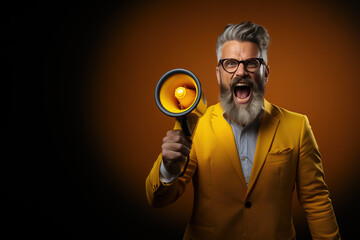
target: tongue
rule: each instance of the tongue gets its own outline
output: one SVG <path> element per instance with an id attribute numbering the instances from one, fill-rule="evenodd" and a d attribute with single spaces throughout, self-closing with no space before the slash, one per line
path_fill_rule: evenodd
<path id="1" fill-rule="evenodd" d="M 243 87 L 235 87 L 235 90 L 234 91 L 236 96 L 240 99 L 244 99 L 249 96 L 250 92 L 250 87 L 246 86 L 241 86 Z"/>

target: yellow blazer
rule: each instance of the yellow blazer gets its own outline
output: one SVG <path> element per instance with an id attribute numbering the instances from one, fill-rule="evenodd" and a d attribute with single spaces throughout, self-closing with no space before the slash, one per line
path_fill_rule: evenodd
<path id="1" fill-rule="evenodd" d="M 194 188 L 194 202 L 192 214 L 184 235 L 184 239 L 258 239 L 262 240 L 281 239 L 295 239 L 295 234 L 292 217 L 292 198 L 295 185 L 298 193 L 298 199 L 306 214 L 308 223 L 313 239 L 340 239 L 338 227 L 329 196 L 329 192 L 325 183 L 320 153 L 306 116 L 291 112 L 271 104 L 265 100 L 264 105 L 265 110 L 260 123 L 257 143 L 249 185 L 245 183 L 236 145 L 231 126 L 223 117 L 223 111 L 219 103 L 209 107 L 204 116 L 199 120 L 190 155 L 190 162 L 185 174 L 173 182 L 168 184 L 163 183 L 159 178 L 159 169 L 162 158 L 161 153 L 156 161 L 146 180 L 146 193 L 148 201 L 152 207 L 163 207 L 170 204 L 182 195 L 188 182 L 192 180 Z"/>

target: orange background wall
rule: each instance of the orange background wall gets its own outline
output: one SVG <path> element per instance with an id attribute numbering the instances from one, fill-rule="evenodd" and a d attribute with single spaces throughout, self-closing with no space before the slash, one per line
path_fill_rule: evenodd
<path id="1" fill-rule="evenodd" d="M 189 186 L 184 196 L 171 206 L 160 210 L 151 209 L 146 203 L 144 184 L 146 177 L 161 149 L 162 138 L 168 130 L 172 128 L 174 120 L 164 115 L 158 110 L 154 100 L 154 90 L 157 82 L 164 73 L 175 68 L 185 68 L 195 73 L 201 81 L 209 106 L 217 102 L 219 92 L 215 74 L 216 60 L 215 48 L 217 37 L 226 24 L 244 21 L 253 21 L 266 27 L 271 37 L 268 61 L 270 68 L 270 76 L 266 91 L 267 100 L 282 107 L 308 116 L 321 151 L 326 178 L 338 218 L 345 216 L 342 209 L 348 202 L 348 197 L 357 187 L 359 164 L 358 154 L 360 129 L 358 125 L 360 118 L 358 107 L 358 97 L 360 86 L 358 61 L 360 36 L 357 25 L 351 15 L 347 15 L 341 5 L 322 1 L 216 1 L 201 2 L 185 1 L 180 2 L 166 1 L 151 2 L 135 5 L 126 12 L 120 12 L 110 19 L 99 40 L 96 51 L 93 55 L 92 65 L 85 74 L 88 76 L 85 94 L 87 125 L 91 138 L 102 154 L 101 163 L 112 178 L 119 191 L 138 206 L 140 212 L 152 216 L 158 222 L 183 229 L 191 211 L 192 197 L 192 187 Z M 304 223 L 304 217 L 296 203 L 295 221 L 300 229 Z"/>

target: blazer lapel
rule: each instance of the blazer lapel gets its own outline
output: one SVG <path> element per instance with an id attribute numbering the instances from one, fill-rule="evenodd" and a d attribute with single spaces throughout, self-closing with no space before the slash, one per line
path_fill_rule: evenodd
<path id="1" fill-rule="evenodd" d="M 219 103 L 215 107 L 213 114 L 216 116 L 212 119 L 213 123 L 213 128 L 216 135 L 221 145 L 225 151 L 233 166 L 239 178 L 245 189 L 247 188 L 243 174 L 240 162 L 236 145 L 232 129 L 230 124 L 224 119 L 223 115 L 223 111 Z"/>
<path id="2" fill-rule="evenodd" d="M 258 134 L 257 146 L 256 147 L 253 165 L 250 178 L 249 185 L 247 190 L 246 197 L 247 197 L 253 187 L 266 159 L 267 154 L 270 148 L 277 129 L 279 123 L 279 119 L 275 118 L 276 113 L 274 113 L 273 108 L 270 103 L 264 100 L 265 111 L 261 119 Z"/>

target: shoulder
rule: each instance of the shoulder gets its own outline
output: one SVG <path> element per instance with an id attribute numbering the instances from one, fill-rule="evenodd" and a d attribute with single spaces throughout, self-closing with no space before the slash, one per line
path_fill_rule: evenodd
<path id="1" fill-rule="evenodd" d="M 292 111 L 286 109 L 282 107 L 280 107 L 274 104 L 270 103 L 265 100 L 265 104 L 264 102 L 265 107 L 265 111 L 269 113 L 269 114 L 282 121 L 293 122 L 303 122 L 306 117 L 306 115 Z"/>
<path id="2" fill-rule="evenodd" d="M 306 115 L 285 109 L 274 104 L 268 103 L 269 104 L 268 108 L 270 115 L 279 120 L 279 125 L 278 130 L 282 131 L 283 129 L 284 133 L 290 134 L 289 133 L 297 135 L 298 134 L 303 135 L 304 132 L 308 132 L 311 131 L 311 127 L 308 119 Z"/>
<path id="3" fill-rule="evenodd" d="M 201 122 L 208 122 L 215 117 L 222 116 L 223 114 L 223 110 L 219 103 L 212 105 L 208 107 L 204 115 L 200 118 Z"/>
<path id="4" fill-rule="evenodd" d="M 205 116 L 209 116 L 214 115 L 218 116 L 219 114 L 223 114 L 223 110 L 220 104 L 221 103 L 216 103 L 216 104 L 209 106 L 206 111 L 204 115 Z"/>
<path id="5" fill-rule="evenodd" d="M 223 111 L 219 103 L 218 104 L 212 105 L 208 107 L 205 113 L 201 118 L 200 116 L 197 126 L 196 135 L 203 135 L 205 134 L 207 136 L 214 131 L 215 126 L 217 128 L 226 124 L 227 123 L 225 119 L 223 117 Z"/>

